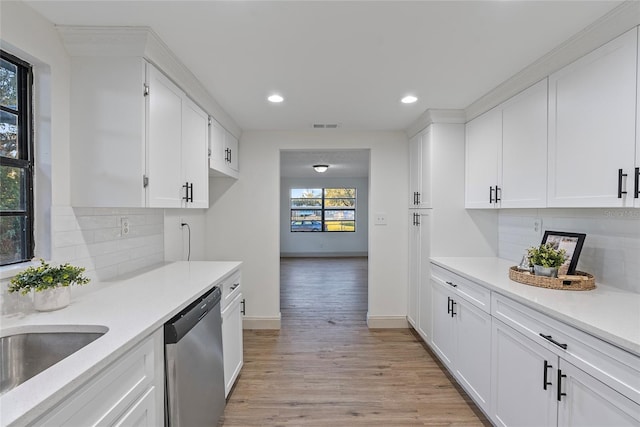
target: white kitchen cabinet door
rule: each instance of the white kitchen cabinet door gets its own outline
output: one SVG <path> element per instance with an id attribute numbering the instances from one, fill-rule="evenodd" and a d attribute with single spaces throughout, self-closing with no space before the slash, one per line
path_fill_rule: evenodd
<path id="1" fill-rule="evenodd" d="M 544 79 L 506 102 L 502 107 L 502 170 L 500 200 L 500 208 L 537 208 L 546 206 L 547 146 L 547 110 L 548 106 L 547 95 L 547 79 Z"/>
<path id="2" fill-rule="evenodd" d="M 149 180 L 147 190 L 147 206 L 164 208 L 181 207 L 183 194 L 181 186 L 181 151 L 182 129 L 182 99 L 186 97 L 180 89 L 157 69 L 151 65 L 147 63 L 147 79 L 149 90 L 147 97 L 147 175 Z"/>
<path id="3" fill-rule="evenodd" d="M 430 152 L 431 148 L 431 132 L 429 128 L 410 139 L 409 144 L 409 160 L 410 190 L 409 194 L 410 198 L 409 203 L 409 208 L 431 208 L 430 177 L 429 171 L 431 166 Z"/>
<path id="4" fill-rule="evenodd" d="M 417 213 L 419 240 L 419 244 L 418 299 L 418 305 L 417 328 L 419 333 L 427 344 L 431 341 L 432 331 L 432 306 L 431 271 L 429 259 L 430 255 L 430 244 L 431 240 L 430 231 L 430 210 L 421 209 Z"/>
<path id="5" fill-rule="evenodd" d="M 225 397 L 229 394 L 238 376 L 243 365 L 243 332 L 241 307 L 242 293 L 240 293 L 224 310 L 221 314 L 222 318 L 223 357 L 224 363 L 225 393 Z"/>
<path id="6" fill-rule="evenodd" d="M 420 282 L 420 274 L 421 258 L 420 251 L 421 241 L 420 228 L 416 224 L 418 220 L 419 214 L 416 210 L 410 210 L 409 215 L 409 276 L 407 302 L 407 320 L 417 331 L 418 327 L 418 315 Z"/>
<path id="7" fill-rule="evenodd" d="M 619 427 L 640 425 L 640 405 L 627 398 L 573 365 L 561 359 L 560 367 L 562 378 L 561 389 L 562 395 L 558 403 L 558 426 L 584 427 L 589 426 L 614 426 Z"/>
<path id="8" fill-rule="evenodd" d="M 208 199 L 209 195 L 208 182 L 208 135 L 209 131 L 208 120 L 208 115 L 190 99 L 184 98 L 182 105 L 182 147 L 181 151 L 182 159 L 182 185 L 188 186 L 183 191 L 182 207 L 205 208 L 209 207 Z"/>
<path id="9" fill-rule="evenodd" d="M 158 422 L 157 415 L 163 411 L 156 407 L 155 387 L 151 387 L 127 412 L 127 413 L 114 424 L 114 427 L 153 427 L 163 424 Z"/>
<path id="10" fill-rule="evenodd" d="M 500 196 L 500 188 L 501 182 L 499 181 L 501 161 L 502 133 L 502 112 L 500 108 L 494 108 L 466 124 L 465 159 L 465 208 L 495 208 Z"/>
<path id="11" fill-rule="evenodd" d="M 557 418 L 556 389 L 557 356 L 547 349 L 532 341 L 510 327 L 493 318 L 492 323 L 492 344 L 493 352 L 492 356 L 491 409 L 490 415 L 494 424 L 500 426 L 555 426 Z"/>
<path id="12" fill-rule="evenodd" d="M 454 362 L 455 342 L 455 323 L 451 313 L 455 308 L 452 296 L 449 290 L 443 285 L 432 279 L 431 281 L 432 289 L 432 347 L 444 364 L 451 370 Z"/>
<path id="13" fill-rule="evenodd" d="M 549 77 L 549 142 L 548 165 L 548 207 L 623 207 L 633 206 L 633 180 L 636 132 L 637 56 L 637 29 L 633 29 L 555 73 Z M 625 190 L 628 194 L 618 194 Z"/>
<path id="14" fill-rule="evenodd" d="M 456 327 L 456 341 L 455 374 L 461 384 L 473 398 L 476 403 L 485 413 L 489 413 L 490 409 L 489 404 L 491 400 L 491 338 L 492 330 L 491 315 L 477 308 L 460 297 L 455 297 L 456 303 L 454 308 Z"/>
<path id="15" fill-rule="evenodd" d="M 228 167 L 237 173 L 239 170 L 239 146 L 238 139 L 229 132 L 227 131 L 225 135 L 225 145 L 228 152 Z"/>

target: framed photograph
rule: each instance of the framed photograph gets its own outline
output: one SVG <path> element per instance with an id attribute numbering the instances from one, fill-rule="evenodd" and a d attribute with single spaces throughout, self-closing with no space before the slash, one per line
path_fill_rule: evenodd
<path id="1" fill-rule="evenodd" d="M 575 274 L 577 263 L 587 234 L 579 233 L 573 233 L 554 231 L 545 231 L 542 241 L 542 244 L 550 243 L 556 249 L 565 249 L 567 256 L 566 262 L 559 268 L 558 274 Z"/>

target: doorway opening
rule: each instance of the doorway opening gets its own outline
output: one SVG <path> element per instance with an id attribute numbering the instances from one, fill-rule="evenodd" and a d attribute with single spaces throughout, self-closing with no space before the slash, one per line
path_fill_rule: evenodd
<path id="1" fill-rule="evenodd" d="M 290 328 L 300 324 L 312 322 L 316 325 L 366 325 L 368 302 L 368 238 L 370 149 L 354 149 L 350 150 L 280 150 L 280 175 L 281 179 L 280 204 L 280 302 L 282 328 Z M 316 171 L 315 165 L 326 166 L 322 172 Z"/>

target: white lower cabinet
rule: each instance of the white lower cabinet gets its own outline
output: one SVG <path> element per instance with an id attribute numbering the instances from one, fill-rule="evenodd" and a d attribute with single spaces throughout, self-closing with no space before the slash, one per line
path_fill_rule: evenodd
<path id="1" fill-rule="evenodd" d="M 489 314 L 464 298 L 457 288 L 461 286 L 456 279 L 445 277 L 432 276 L 433 324 L 432 347 L 443 362 L 473 399 L 487 413 L 489 409 L 490 396 L 491 337 L 491 318 Z"/>
<path id="2" fill-rule="evenodd" d="M 225 388 L 225 398 L 229 394 L 238 376 L 243 365 L 243 333 L 241 305 L 242 299 L 242 293 L 239 293 L 232 302 L 228 304 L 222 313 L 222 326 L 223 348 Z"/>
<path id="3" fill-rule="evenodd" d="M 491 417 L 495 424 L 502 426 L 632 426 L 640 426 L 640 406 L 637 401 L 640 364 L 637 357 L 559 322 L 507 298 L 494 294 L 492 301 L 493 326 L 492 401 Z"/>
<path id="4" fill-rule="evenodd" d="M 492 370 L 492 394 L 491 417 L 495 424 L 499 426 L 551 426 L 556 424 L 556 403 L 553 388 L 556 384 L 556 380 L 553 375 L 557 367 L 555 354 L 538 344 L 528 339 L 501 322 L 494 319 L 492 341 L 493 345 Z"/>
<path id="5" fill-rule="evenodd" d="M 164 353 L 162 327 L 150 336 L 74 391 L 56 407 L 33 424 L 37 426 L 140 426 L 155 427 L 164 423 Z"/>
<path id="6" fill-rule="evenodd" d="M 487 288 L 463 276 L 432 263 L 431 267 L 432 305 L 431 313 L 425 313 L 422 307 L 418 316 L 432 315 L 433 331 L 429 344 L 433 351 L 477 405 L 496 426 L 594 426 L 640 426 L 640 357 L 612 345 Z"/>

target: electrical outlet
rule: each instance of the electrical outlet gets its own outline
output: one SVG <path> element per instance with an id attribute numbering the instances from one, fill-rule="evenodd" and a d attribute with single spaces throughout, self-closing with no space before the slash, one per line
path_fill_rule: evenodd
<path id="1" fill-rule="evenodd" d="M 533 222 L 533 231 L 539 235 L 543 234 L 542 233 L 542 219 L 540 218 L 535 218 Z"/>
<path id="2" fill-rule="evenodd" d="M 380 213 L 380 212 L 375 214 L 374 224 L 377 225 L 387 225 L 387 217 L 386 213 Z"/>
<path id="3" fill-rule="evenodd" d="M 122 217 L 120 218 L 121 226 L 121 236 L 124 236 L 129 234 L 130 229 L 130 225 L 129 221 L 127 217 Z"/>

